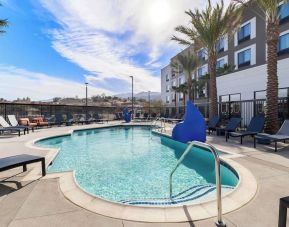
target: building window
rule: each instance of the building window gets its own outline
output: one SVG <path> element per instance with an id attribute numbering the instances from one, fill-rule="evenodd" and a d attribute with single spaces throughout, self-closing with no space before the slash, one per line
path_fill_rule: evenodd
<path id="1" fill-rule="evenodd" d="M 180 93 L 179 96 L 179 101 L 182 101 L 184 97 L 183 93 Z"/>
<path id="2" fill-rule="evenodd" d="M 172 94 L 171 96 L 172 102 L 173 102 L 177 101 L 175 99 L 175 94 Z"/>
<path id="3" fill-rule="evenodd" d="M 224 42 L 225 44 L 224 38 L 221 38 L 218 42 L 216 48 L 218 53 L 225 51 L 224 50 Z"/>
<path id="4" fill-rule="evenodd" d="M 179 79 L 179 85 L 181 85 L 185 82 L 183 82 L 183 78 L 181 76 Z"/>
<path id="5" fill-rule="evenodd" d="M 168 85 L 166 85 L 166 92 L 169 92 L 170 90 L 170 86 Z"/>
<path id="6" fill-rule="evenodd" d="M 283 55 L 281 54 L 289 53 L 289 33 L 288 33 L 286 34 L 285 34 L 279 37 L 278 51 L 278 55 Z"/>
<path id="7" fill-rule="evenodd" d="M 243 51 L 239 53 L 238 54 L 238 67 L 241 67 L 251 65 L 251 49 L 247 49 Z"/>
<path id="8" fill-rule="evenodd" d="M 249 23 L 241 27 L 240 31 L 238 33 L 238 44 L 239 44 L 245 41 L 250 39 L 251 35 L 251 23 Z"/>
<path id="9" fill-rule="evenodd" d="M 169 103 L 170 101 L 170 96 L 166 96 L 166 103 Z"/>
<path id="10" fill-rule="evenodd" d="M 225 60 L 223 59 L 221 59 L 217 61 L 217 66 L 216 64 L 217 69 L 222 68 L 223 68 L 225 64 Z"/>
<path id="11" fill-rule="evenodd" d="M 169 80 L 169 76 L 170 75 L 166 74 L 166 79 L 167 83 Z"/>
<path id="12" fill-rule="evenodd" d="M 289 21 L 289 3 L 284 4 L 280 5 L 278 9 L 279 9 L 279 16 L 280 24 L 285 23 L 283 22 Z"/>
<path id="13" fill-rule="evenodd" d="M 176 80 L 173 80 L 172 82 L 172 86 L 176 86 Z"/>
<path id="14" fill-rule="evenodd" d="M 198 77 L 199 77 L 203 76 L 207 74 L 207 68 L 205 64 L 203 67 L 198 68 Z"/>
<path id="15" fill-rule="evenodd" d="M 204 69 L 200 68 L 198 70 L 198 74 L 199 78 L 201 76 L 203 76 L 203 70 Z"/>
<path id="16" fill-rule="evenodd" d="M 205 49 L 202 49 L 198 51 L 198 55 L 199 59 L 206 60 L 206 59 L 205 55 L 206 57 Z"/>

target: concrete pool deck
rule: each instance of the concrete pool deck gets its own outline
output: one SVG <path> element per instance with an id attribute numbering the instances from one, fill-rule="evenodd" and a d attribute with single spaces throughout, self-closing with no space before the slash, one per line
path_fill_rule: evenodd
<path id="1" fill-rule="evenodd" d="M 215 217 L 201 221 L 180 223 L 146 223 L 122 220 L 105 217 L 88 211 L 87 210 L 75 205 L 65 198 L 59 186 L 59 179 L 55 178 L 33 179 L 28 177 L 33 170 L 28 173 L 22 173 L 22 168 L 20 168 L 0 173 L 0 209 L 0 226 L 141 226 L 214 226 Z M 278 216 L 278 208 L 279 198 L 285 196 L 289 195 L 288 185 L 289 187 L 289 147 L 283 144 L 279 144 L 280 149 L 278 153 L 273 153 L 273 147 L 267 146 L 258 146 L 258 150 L 251 147 L 253 144 L 249 137 L 241 147 L 239 144 L 239 140 L 233 139 L 226 143 L 224 138 L 212 136 L 207 140 L 221 150 L 229 151 L 231 154 L 225 155 L 247 168 L 252 172 L 258 183 L 258 189 L 254 198 L 247 204 L 237 210 L 224 215 L 224 219 L 228 226 L 277 226 Z M 77 128 L 96 127 L 100 124 L 92 125 L 64 127 L 58 127 L 38 130 L 34 133 L 24 136 L 19 137 L 15 136 L 0 137 L 0 158 L 23 153 L 47 156 L 47 150 L 33 149 L 25 146 L 26 143 L 37 138 L 62 134 Z M 184 206 L 184 213 L 190 221 L 190 215 Z"/>

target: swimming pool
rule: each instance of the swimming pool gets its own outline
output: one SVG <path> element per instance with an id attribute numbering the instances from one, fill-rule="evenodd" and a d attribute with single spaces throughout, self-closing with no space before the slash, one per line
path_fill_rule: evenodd
<path id="1" fill-rule="evenodd" d="M 52 173 L 70 170 L 75 170 L 75 177 L 77 182 L 86 192 L 109 201 L 133 205 L 150 205 L 154 206 L 186 204 L 196 203 L 203 199 L 215 199 L 215 181 L 214 160 L 212 154 L 207 151 L 200 148 L 192 148 L 195 150 L 189 154 L 175 173 L 173 179 L 173 201 L 169 199 L 169 176 L 187 145 L 153 133 L 149 127 L 140 126 L 128 127 L 120 126 L 122 127 L 115 127 L 77 131 L 73 132 L 71 136 L 64 136 L 41 140 L 36 143 L 37 146 L 52 148 L 61 148 L 59 153 L 47 171 Z M 225 193 L 232 191 L 238 182 L 238 177 L 235 171 L 224 163 L 221 166 L 221 172 L 222 188 Z"/>

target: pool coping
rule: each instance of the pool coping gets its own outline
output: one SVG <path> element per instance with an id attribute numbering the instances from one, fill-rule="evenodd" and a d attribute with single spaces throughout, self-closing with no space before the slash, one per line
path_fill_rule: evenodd
<path id="1" fill-rule="evenodd" d="M 217 209 L 216 200 L 212 200 L 190 205 L 168 206 L 160 206 L 156 207 L 150 206 L 135 206 L 113 202 L 101 198 L 90 194 L 81 188 L 76 181 L 74 174 L 74 171 L 66 171 L 64 172 L 47 174 L 46 178 L 59 178 L 59 186 L 64 196 L 73 203 L 87 210 L 108 217 L 133 221 L 148 222 L 183 222 L 201 220 L 217 216 Z M 236 187 L 233 191 L 222 197 L 223 207 L 223 214 L 231 212 L 240 208 L 253 199 L 257 191 L 258 186 L 256 180 L 250 171 L 241 165 L 229 158 L 221 157 L 221 160 L 229 165 L 237 172 L 239 179 L 238 185 Z M 35 142 L 46 139 L 62 136 L 68 136 L 77 131 L 89 130 L 125 126 L 150 126 L 146 124 L 114 124 L 116 125 L 103 126 L 71 130 L 69 132 L 56 135 L 38 138 L 27 142 L 25 146 L 35 149 L 47 150 L 48 152 L 46 157 L 48 166 L 59 153 L 59 149 L 43 148 L 35 146 Z M 40 169 L 34 168 L 25 179 L 26 180 L 40 173 Z M 171 137 L 167 135 L 163 135 L 169 138 Z"/>

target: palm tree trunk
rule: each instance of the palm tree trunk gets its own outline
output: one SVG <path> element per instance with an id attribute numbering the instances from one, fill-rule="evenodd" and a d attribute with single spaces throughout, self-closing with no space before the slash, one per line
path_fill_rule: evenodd
<path id="1" fill-rule="evenodd" d="M 216 68 L 217 56 L 215 52 L 209 54 L 208 59 L 209 70 L 210 80 L 209 86 L 210 102 L 211 102 L 210 105 L 209 116 L 211 117 L 217 115 L 218 115 L 218 110 L 217 95 L 216 76 Z"/>
<path id="2" fill-rule="evenodd" d="M 190 101 L 193 101 L 194 96 L 193 98 L 192 83 L 192 77 L 190 72 L 189 71 L 187 76 L 188 78 L 187 82 L 188 80 L 188 96 Z"/>
<path id="3" fill-rule="evenodd" d="M 186 93 L 184 91 L 183 96 L 183 104 L 185 109 L 186 103 L 186 99 L 185 101 L 186 96 L 185 95 Z"/>
<path id="4" fill-rule="evenodd" d="M 265 126 L 265 132 L 270 133 L 276 133 L 278 129 L 279 124 L 278 123 L 278 86 L 277 63 L 278 57 L 277 52 L 277 48 L 279 36 L 279 22 L 269 22 L 268 20 L 267 27 L 267 79 L 266 100 L 266 104 L 265 117 L 266 121 Z"/>

